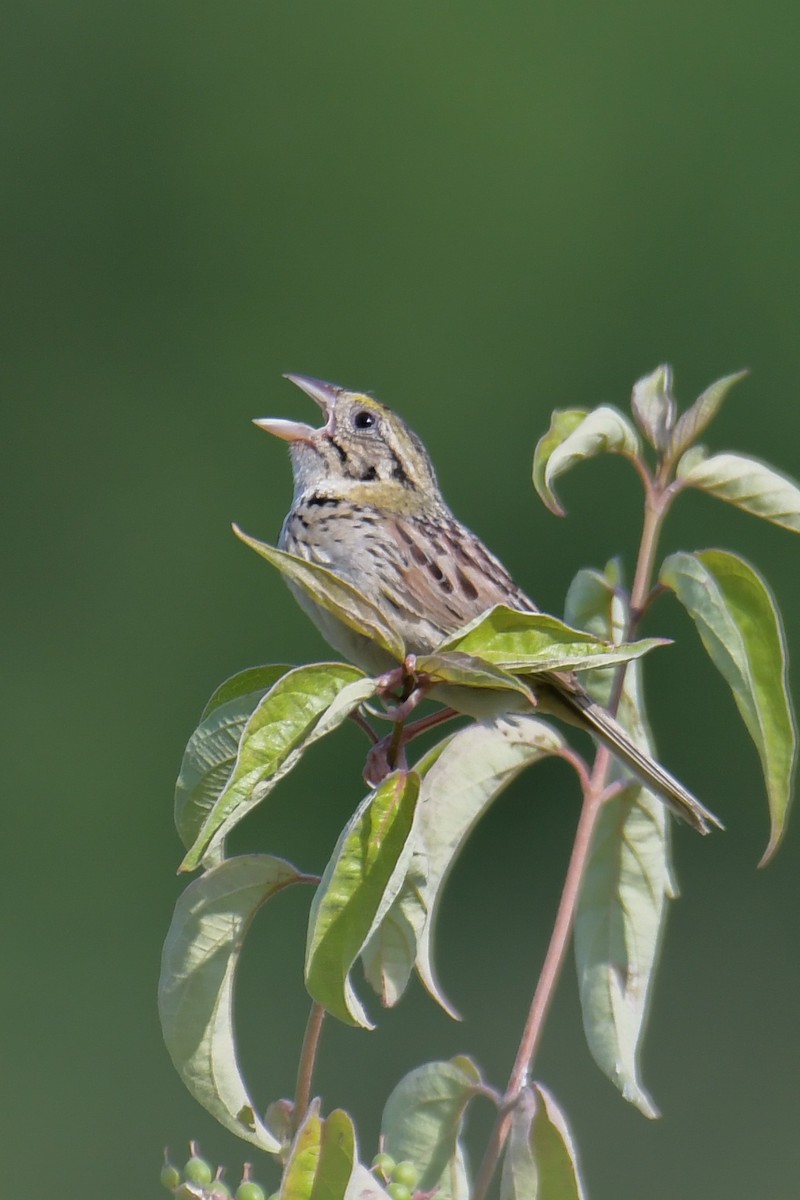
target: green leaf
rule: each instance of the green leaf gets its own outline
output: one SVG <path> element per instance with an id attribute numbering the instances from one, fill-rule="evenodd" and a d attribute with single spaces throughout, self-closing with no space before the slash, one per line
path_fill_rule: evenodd
<path id="1" fill-rule="evenodd" d="M 355 1132 L 352 1121 L 344 1110 L 338 1109 L 331 1112 L 324 1122 L 320 1146 L 320 1152 L 311 1200 L 345 1200 L 356 1163 L 356 1149 Z"/>
<path id="2" fill-rule="evenodd" d="M 280 1151 L 280 1143 L 260 1119 L 241 1077 L 236 1054 L 232 1017 L 232 999 L 235 973 L 245 933 L 259 907 L 288 886 L 304 878 L 286 861 L 265 855 L 250 855 L 228 860 L 190 884 L 178 900 L 163 950 L 158 1002 L 163 1034 L 171 1059 L 190 1093 L 227 1129 L 271 1154 Z"/>
<path id="3" fill-rule="evenodd" d="M 534 673 L 556 670 L 589 670 L 629 661 L 665 643 L 663 639 L 645 639 L 632 643 L 615 646 L 596 640 L 583 631 L 574 629 L 554 617 L 538 612 L 522 612 L 503 605 L 497 605 L 445 641 L 439 650 L 457 650 L 509 670 Z"/>
<path id="4" fill-rule="evenodd" d="M 574 943 L 584 1028 L 594 1060 L 628 1100 L 650 1117 L 658 1114 L 640 1079 L 639 1050 L 646 1023 L 669 897 L 676 894 L 670 858 L 670 826 L 662 802 L 637 783 L 605 803 L 593 841 L 578 904 Z M 611 562 L 603 572 L 579 571 L 569 590 L 566 608 L 570 620 L 614 641 L 625 636 L 630 618 L 617 564 Z M 644 706 L 640 661 L 628 664 L 617 716 L 637 744 L 653 756 L 655 749 Z M 588 678 L 589 692 L 599 703 L 608 704 L 616 672 L 593 672 Z M 621 769 L 615 762 L 610 778 L 622 778 Z"/>
<path id="5" fill-rule="evenodd" d="M 366 979 L 378 995 L 384 1008 L 394 1006 L 403 994 L 415 965 L 418 943 L 428 917 L 427 907 L 423 894 L 428 874 L 427 852 L 417 836 L 406 876 L 391 906 L 366 943 L 361 955 Z M 422 780 L 452 739 L 452 735 L 435 744 L 414 766 L 414 771 Z"/>
<path id="6" fill-rule="evenodd" d="M 321 1153 L 323 1122 L 319 1115 L 319 1100 L 314 1100 L 296 1134 L 284 1172 L 279 1195 L 281 1200 L 311 1200 Z"/>
<path id="7" fill-rule="evenodd" d="M 698 398 L 678 419 L 672 437 L 669 452 L 673 461 L 695 442 L 708 426 L 717 414 L 732 387 L 746 377 L 749 372 L 745 370 L 722 378 L 711 385 Z"/>
<path id="8" fill-rule="evenodd" d="M 177 830 L 185 848 L 193 844 L 214 805 L 225 788 L 235 764 L 241 738 L 250 717 L 262 698 L 263 692 L 257 691 L 222 702 L 211 709 L 194 732 L 187 745 L 176 785 L 174 805 L 174 817 Z"/>
<path id="9" fill-rule="evenodd" d="M 298 588 L 313 602 L 354 631 L 381 647 L 394 660 L 402 662 L 405 655 L 402 639 L 377 606 L 371 603 L 362 592 L 333 572 L 290 553 L 278 549 L 251 537 L 234 525 L 233 529 L 236 536 L 279 570 L 288 582 Z"/>
<path id="10" fill-rule="evenodd" d="M 534 483 L 545 504 L 557 515 L 564 515 L 564 510 L 553 490 L 553 481 L 581 461 L 605 453 L 616 453 L 635 460 L 640 456 L 640 442 L 634 427 L 622 413 L 610 406 L 600 406 L 586 414 L 579 422 L 572 424 L 573 418 L 561 422 L 560 428 L 550 430 L 537 448 L 534 459 Z M 559 433 L 566 430 L 571 423 L 572 427 L 566 435 L 555 440 Z M 551 448 L 547 447 L 539 452 L 545 439 L 550 439 Z M 567 410 L 573 414 L 577 410 Z"/>
<path id="11" fill-rule="evenodd" d="M 758 460 L 737 454 L 724 453 L 687 463 L 683 460 L 678 465 L 677 476 L 685 486 L 691 486 L 730 503 L 743 510 L 792 531 L 800 532 L 800 488 L 794 481 Z"/>
<path id="12" fill-rule="evenodd" d="M 533 481 L 535 489 L 547 507 L 556 515 L 562 516 L 566 513 L 546 482 L 546 474 L 549 460 L 553 453 L 574 431 L 585 419 L 589 411 L 581 408 L 580 409 L 556 410 L 552 413 L 550 428 L 540 439 L 535 449 L 533 464 Z"/>
<path id="13" fill-rule="evenodd" d="M 565 1118 L 550 1091 L 540 1084 L 536 1083 L 524 1090 L 513 1116 L 510 1134 L 504 1158 L 500 1200 L 583 1200 L 585 1194 L 578 1166 L 576 1148 Z"/>
<path id="14" fill-rule="evenodd" d="M 236 824 L 255 807 L 296 764 L 309 746 L 341 724 L 356 707 L 375 693 L 375 685 L 356 668 L 345 664 L 315 664 L 295 669 L 282 676 L 257 705 L 242 734 L 236 762 L 227 784 L 214 803 L 181 866 L 182 871 L 193 870 L 208 852 L 213 852 Z M 221 707 L 214 712 L 221 713 L 226 710 Z"/>
<path id="15" fill-rule="evenodd" d="M 306 955 L 306 983 L 311 996 L 342 1021 L 369 1028 L 373 1027 L 354 991 L 350 978 L 352 966 L 395 899 L 406 875 L 413 848 L 412 832 L 419 793 L 419 778 L 414 772 L 396 772 L 389 776 L 363 801 L 343 831 L 315 895 L 310 916 Z"/>
<path id="16" fill-rule="evenodd" d="M 397 1161 L 411 1160 L 421 1173 L 416 1190 L 424 1192 L 436 1189 L 437 1200 L 463 1196 L 464 1167 L 459 1138 L 467 1106 L 483 1085 L 480 1074 L 470 1059 L 460 1056 L 449 1062 L 434 1062 L 415 1068 L 400 1081 L 388 1098 L 384 1110 L 381 1127 L 384 1150 Z"/>
<path id="17" fill-rule="evenodd" d="M 680 553 L 670 556 L 662 566 L 661 582 L 673 590 L 694 621 L 707 653 L 730 687 L 740 713 L 760 756 L 767 791 L 771 824 L 770 840 L 759 865 L 764 865 L 774 854 L 784 834 L 791 800 L 797 748 L 796 724 L 787 684 L 787 660 L 784 633 L 780 615 L 768 585 L 750 564 L 733 554 L 715 549 L 693 554 Z"/>
<path id="18" fill-rule="evenodd" d="M 367 1168 L 360 1163 L 356 1163 L 345 1196 L 344 1200 L 390 1200 L 387 1192 Z"/>
<path id="19" fill-rule="evenodd" d="M 452 1016 L 458 1016 L 437 983 L 432 961 L 432 942 L 439 902 L 445 882 L 471 830 L 490 805 L 524 768 L 548 755 L 559 754 L 566 745 L 561 735 L 547 723 L 535 717 L 520 715 L 476 723 L 454 735 L 423 779 L 420 799 L 419 838 L 427 857 L 427 873 L 419 888 L 420 901 L 429 918 L 418 934 L 417 970 L 423 983 L 434 999 Z"/>
<path id="20" fill-rule="evenodd" d="M 641 1082 L 638 1058 L 639 1048 L 648 1012 L 654 973 L 661 942 L 666 903 L 671 887 L 663 804 L 636 784 L 611 799 L 603 807 L 593 841 L 591 857 L 582 886 L 575 928 L 575 951 L 584 1028 L 588 1044 L 595 1061 L 628 1101 L 651 1119 L 659 1112 Z"/>
<path id="21" fill-rule="evenodd" d="M 632 411 L 639 427 L 654 448 L 660 452 L 666 448 L 676 415 L 676 404 L 672 389 L 672 370 L 668 363 L 660 366 L 651 374 L 642 378 L 634 385 L 631 402 Z"/>
<path id="22" fill-rule="evenodd" d="M 244 669 L 226 680 L 213 692 L 201 715 L 201 722 L 205 720 L 216 708 L 223 704 L 252 693 L 264 693 L 280 678 L 293 668 L 291 664 L 268 664 Z"/>

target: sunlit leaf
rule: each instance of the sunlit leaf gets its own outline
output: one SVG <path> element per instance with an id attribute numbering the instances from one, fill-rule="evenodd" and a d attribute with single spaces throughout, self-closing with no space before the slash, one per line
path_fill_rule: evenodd
<path id="1" fill-rule="evenodd" d="M 214 692 L 208 701 L 201 715 L 201 722 L 207 718 L 218 706 L 253 693 L 264 693 L 280 678 L 292 669 L 292 664 L 269 664 L 244 669 L 224 681 Z"/>
<path id="2" fill-rule="evenodd" d="M 345 1111 L 338 1109 L 331 1112 L 323 1123 L 320 1152 L 311 1200 L 345 1200 L 349 1193 L 349 1185 L 356 1163 L 356 1147 L 355 1132 L 352 1121 Z"/>
<path id="3" fill-rule="evenodd" d="M 262 1122 L 243 1082 L 237 1059 L 232 1020 L 232 998 L 235 972 L 246 930 L 258 909 L 284 888 L 303 879 L 291 864 L 268 855 L 250 855 L 228 860 L 191 883 L 178 900 L 163 951 L 159 993 L 159 1011 L 163 1033 L 170 1056 L 188 1090 L 221 1124 L 242 1138 L 273 1154 L 280 1150 L 280 1142 Z"/>
<path id="4" fill-rule="evenodd" d="M 670 455 L 673 461 L 697 440 L 717 414 L 732 387 L 747 376 L 749 372 L 745 370 L 722 378 L 711 384 L 679 418 L 675 426 L 670 446 Z"/>
<path id="5" fill-rule="evenodd" d="M 419 777 L 413 772 L 394 772 L 363 801 L 343 831 L 315 895 L 310 916 L 306 955 L 306 984 L 311 995 L 329 1011 L 347 1023 L 373 1027 L 350 982 L 351 969 L 371 935 L 390 908 L 406 876 L 413 849 L 412 831 L 419 793 Z"/>
<path id="6" fill-rule="evenodd" d="M 504 1158 L 501 1186 L 501 1200 L 582 1200 L 585 1195 L 578 1166 L 576 1148 L 565 1118 L 550 1091 L 538 1082 L 525 1089 L 515 1110 Z"/>
<path id="7" fill-rule="evenodd" d="M 281 1200 L 311 1200 L 321 1153 L 323 1122 L 319 1114 L 319 1101 L 315 1100 L 311 1105 L 302 1122 L 293 1142 L 285 1167 L 279 1195 Z"/>
<path id="8" fill-rule="evenodd" d="M 649 1117 L 657 1112 L 640 1079 L 639 1050 L 646 1022 L 668 898 L 676 893 L 670 859 L 669 822 L 662 802 L 640 785 L 631 785 L 604 805 L 592 846 L 579 901 L 574 942 L 584 1027 L 589 1047 L 596 1062 L 627 1098 Z M 603 572 L 581 571 L 572 583 L 566 600 L 569 619 L 613 640 L 624 637 L 630 616 L 614 562 Z M 640 661 L 627 666 L 617 717 L 636 743 L 652 755 L 655 750 L 643 703 Z M 590 692 L 601 704 L 609 703 L 615 672 L 595 672 L 586 678 Z M 608 778 L 621 778 L 616 762 Z"/>
<path id="9" fill-rule="evenodd" d="M 639 427 L 654 448 L 659 451 L 664 450 L 669 440 L 669 436 L 675 421 L 676 404 L 672 389 L 672 370 L 668 363 L 660 366 L 653 372 L 637 381 L 633 389 L 631 403 L 633 413 Z"/>
<path id="10" fill-rule="evenodd" d="M 405 653 L 402 640 L 378 607 L 368 600 L 364 593 L 333 572 L 290 553 L 278 549 L 251 537 L 234 525 L 234 532 L 242 541 L 279 570 L 286 580 L 297 587 L 316 604 L 358 633 L 379 646 L 394 660 L 401 662 Z"/>
<path id="11" fill-rule="evenodd" d="M 345 1193 L 344 1200 L 390 1200 L 388 1193 L 367 1168 L 358 1162 L 355 1166 Z"/>
<path id="12" fill-rule="evenodd" d="M 465 1173 L 459 1145 L 459 1137 L 467 1106 L 482 1085 L 480 1073 L 470 1059 L 461 1056 L 449 1062 L 434 1062 L 415 1068 L 398 1083 L 386 1102 L 381 1127 L 384 1150 L 397 1161 L 411 1160 L 421 1173 L 416 1188 L 421 1192 L 436 1190 L 435 1195 L 443 1200 L 460 1200 Z"/>
<path id="13" fill-rule="evenodd" d="M 362 960 L 366 978 L 380 998 L 383 1006 L 390 1007 L 396 1004 L 404 992 L 416 962 L 418 945 L 428 917 L 426 900 L 423 894 L 428 874 L 427 852 L 419 835 L 419 815 L 418 830 L 408 869 L 397 895 L 384 917 L 373 931 L 362 952 Z M 414 771 L 422 780 L 441 755 L 451 739 L 452 735 L 437 743 L 414 764 Z"/>
<path id="14" fill-rule="evenodd" d="M 687 465 L 683 460 L 678 465 L 677 475 L 684 485 L 693 487 L 726 501 L 748 512 L 789 530 L 800 532 L 800 488 L 794 481 L 758 460 L 737 454 L 724 453 L 710 456 Z"/>
<path id="15" fill-rule="evenodd" d="M 439 650 L 457 650 L 509 670 L 532 672 L 558 670 L 591 670 L 631 660 L 664 643 L 663 639 L 645 639 L 632 643 L 615 646 L 594 639 L 584 631 L 574 629 L 554 617 L 539 612 L 522 612 L 503 605 L 497 605 L 445 641 Z"/>
<path id="16" fill-rule="evenodd" d="M 280 678 L 258 704 L 248 721 L 241 737 L 236 762 L 225 787 L 214 803 L 181 866 L 184 871 L 194 869 L 205 855 L 219 846 L 230 830 L 252 810 L 297 763 L 308 747 L 342 723 L 353 710 L 375 693 L 375 685 L 356 668 L 343 664 L 314 664 L 292 670 Z"/>
<path id="17" fill-rule="evenodd" d="M 184 846 L 188 848 L 194 843 L 209 813 L 228 783 L 237 758 L 240 740 L 249 719 L 264 694 L 261 690 L 224 701 L 214 706 L 202 720 L 187 744 L 176 785 L 174 807 L 175 824 Z"/>
<path id="18" fill-rule="evenodd" d="M 558 515 L 564 515 L 564 510 L 553 489 L 555 479 L 583 460 L 605 453 L 614 453 L 635 459 L 641 454 L 639 438 L 632 424 L 621 412 L 610 406 L 601 406 L 589 412 L 562 437 L 557 436 L 566 430 L 575 417 L 566 418 L 566 413 L 559 414 L 563 419 L 557 429 L 552 428 L 538 446 L 534 460 L 534 482 L 541 497 L 549 508 Z M 550 443 L 540 453 L 540 447 L 548 438 Z M 576 410 L 567 410 L 574 415 Z"/>
<path id="19" fill-rule="evenodd" d="M 535 449 L 533 464 L 533 483 L 538 494 L 548 508 L 556 515 L 565 515 L 561 505 L 545 481 L 549 460 L 553 453 L 561 444 L 586 418 L 588 410 L 582 409 L 571 409 L 567 410 L 556 410 L 552 413 L 550 428 L 540 439 Z"/>
<path id="20" fill-rule="evenodd" d="M 543 720 L 528 716 L 511 716 L 493 721 L 475 723 L 452 737 L 423 780 L 420 799 L 419 838 L 427 857 L 427 875 L 418 892 L 429 917 L 419 936 L 417 969 L 422 981 L 433 997 L 453 1016 L 457 1015 L 438 985 L 432 961 L 432 942 L 439 900 L 446 880 L 471 830 L 496 797 L 508 786 L 522 769 L 548 755 L 558 754 L 566 744 L 560 734 Z"/>
<path id="21" fill-rule="evenodd" d="M 416 671 L 429 676 L 436 683 L 449 684 L 471 688 L 510 691 L 516 692 L 533 705 L 533 698 L 527 685 L 519 678 L 486 660 L 472 656 L 459 650 L 446 650 L 440 653 L 416 657 Z"/>
<path id="22" fill-rule="evenodd" d="M 762 865 L 772 857 L 784 833 L 791 799 L 797 747 L 796 725 L 787 682 L 787 662 L 784 633 L 780 615 L 768 585 L 749 563 L 727 551 L 711 550 L 692 554 L 680 553 L 670 556 L 662 567 L 661 582 L 672 589 L 693 619 L 707 653 L 732 690 L 737 707 L 759 753 L 768 796 L 771 825 L 770 840 L 761 861 Z"/>

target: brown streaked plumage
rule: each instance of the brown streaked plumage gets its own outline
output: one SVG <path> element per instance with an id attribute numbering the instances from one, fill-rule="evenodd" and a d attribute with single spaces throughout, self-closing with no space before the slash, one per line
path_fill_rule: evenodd
<path id="1" fill-rule="evenodd" d="M 286 375 L 320 405 L 327 420 L 321 428 L 280 419 L 257 419 L 256 424 L 289 443 L 294 477 L 294 498 L 280 535 L 282 548 L 332 570 L 364 593 L 400 633 L 409 653 L 424 654 L 435 650 L 445 637 L 500 602 L 523 611 L 538 610 L 481 540 L 456 519 L 442 497 L 431 461 L 421 441 L 400 418 L 374 398 L 305 376 Z M 550 671 L 526 679 L 534 689 L 540 709 L 588 729 L 642 782 L 701 833 L 720 823 L 686 788 L 636 745 L 609 712 L 593 702 L 572 673 Z M 292 590 L 331 645 L 371 675 L 393 665 L 383 650 L 314 604 L 303 592 Z"/>

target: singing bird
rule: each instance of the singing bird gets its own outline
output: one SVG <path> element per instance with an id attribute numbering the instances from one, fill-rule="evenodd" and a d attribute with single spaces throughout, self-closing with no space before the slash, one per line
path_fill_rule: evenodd
<path id="1" fill-rule="evenodd" d="M 409 653 L 421 655 L 432 652 L 451 634 L 498 603 L 527 612 L 539 611 L 494 554 L 454 516 L 443 497 L 429 455 L 418 437 L 397 414 L 375 399 L 304 375 L 285 375 L 320 405 L 326 422 L 319 428 L 297 421 L 269 418 L 255 420 L 256 425 L 289 443 L 295 492 L 279 538 L 281 548 L 336 573 L 369 599 L 400 634 Z M 525 677 L 537 699 L 537 711 L 548 712 L 590 731 L 628 769 L 700 833 L 722 824 L 673 776 L 641 749 L 608 711 L 592 700 L 571 671 L 545 671 Z M 295 595 L 332 647 L 373 676 L 392 665 L 383 649 L 293 588 Z"/>

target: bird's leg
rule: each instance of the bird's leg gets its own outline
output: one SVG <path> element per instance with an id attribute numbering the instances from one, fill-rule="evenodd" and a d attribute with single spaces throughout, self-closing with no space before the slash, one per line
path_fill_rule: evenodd
<path id="1" fill-rule="evenodd" d="M 416 660 L 414 655 L 408 655 L 403 664 L 377 679 L 378 693 L 385 702 L 390 699 L 400 702 L 387 706 L 387 715 L 393 723 L 392 732 L 374 744 L 367 757 L 363 777 L 371 786 L 375 786 L 392 771 L 397 769 L 406 770 L 407 764 L 404 747 L 409 733 L 405 727 L 406 718 L 424 699 L 432 685 L 428 677 L 416 672 Z"/>

